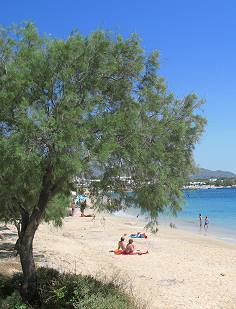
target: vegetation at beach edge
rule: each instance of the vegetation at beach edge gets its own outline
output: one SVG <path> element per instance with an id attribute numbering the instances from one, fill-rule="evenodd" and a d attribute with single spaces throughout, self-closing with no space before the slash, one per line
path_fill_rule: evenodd
<path id="1" fill-rule="evenodd" d="M 90 276 L 85 276 L 68 273 L 59 273 L 56 269 L 45 268 L 41 268 L 37 269 L 38 293 L 41 303 L 40 308 L 45 309 L 77 309 L 81 308 L 86 309 L 143 309 L 147 307 L 137 302 L 132 296 L 126 293 L 128 287 L 124 282 L 120 282 L 117 277 L 115 277 L 109 281 L 103 282 Z M 34 309 L 39 308 L 36 306 L 32 306 L 23 301 L 20 295 L 19 287 L 22 283 L 23 279 L 21 274 L 16 274 L 13 278 L 9 279 L 4 278 L 0 278 L 0 309 Z"/>

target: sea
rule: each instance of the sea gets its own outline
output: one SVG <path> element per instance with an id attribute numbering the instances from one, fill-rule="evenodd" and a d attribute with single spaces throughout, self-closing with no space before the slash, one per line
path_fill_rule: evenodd
<path id="1" fill-rule="evenodd" d="M 182 211 L 175 217 L 167 213 L 160 216 L 159 220 L 160 224 L 174 224 L 176 228 L 187 230 L 205 235 L 213 236 L 219 239 L 236 244 L 236 188 L 224 188 L 214 189 L 184 190 L 185 201 L 182 207 Z M 124 215 L 140 216 L 144 219 L 148 220 L 148 214 L 140 214 L 138 208 L 129 209 Z M 209 222 L 209 226 L 207 230 L 199 227 L 199 214 L 201 214 L 203 218 L 203 224 L 204 222 L 204 217 L 208 215 Z"/>

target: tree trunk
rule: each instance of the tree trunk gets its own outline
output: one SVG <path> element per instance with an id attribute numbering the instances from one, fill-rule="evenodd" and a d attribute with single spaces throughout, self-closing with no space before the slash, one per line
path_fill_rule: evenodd
<path id="1" fill-rule="evenodd" d="M 21 215 L 22 219 L 21 226 L 21 231 L 19 239 L 19 251 L 20 259 L 22 267 L 23 275 L 23 279 L 24 279 L 21 292 L 23 298 L 31 304 L 34 305 L 40 305 L 40 301 L 37 289 L 37 281 L 36 270 L 33 255 L 33 240 L 37 229 L 39 225 L 46 207 L 51 196 L 52 198 L 51 186 L 52 188 L 51 180 L 52 170 L 52 166 L 49 164 L 45 170 L 42 183 L 42 187 L 37 204 L 34 208 L 31 215 L 21 206 Z"/>
<path id="2" fill-rule="evenodd" d="M 19 251 L 20 259 L 22 267 L 23 275 L 23 284 L 21 289 L 21 293 L 24 300 L 25 300 L 31 304 L 39 304 L 39 296 L 37 290 L 37 285 L 36 270 L 34 261 L 33 256 L 33 236 L 35 232 L 36 231 L 32 231 L 32 235 L 29 235 L 28 233 L 23 234 L 20 239 L 19 246 Z"/>
<path id="3" fill-rule="evenodd" d="M 28 211 L 27 211 L 20 205 L 19 205 L 21 216 L 21 221 L 19 222 L 15 221 L 14 223 L 17 229 L 18 234 L 18 238 L 15 245 L 14 249 L 16 252 L 16 257 L 19 253 L 20 247 L 21 234 L 22 235 L 25 233 L 27 226 L 29 222 L 29 215 Z"/>

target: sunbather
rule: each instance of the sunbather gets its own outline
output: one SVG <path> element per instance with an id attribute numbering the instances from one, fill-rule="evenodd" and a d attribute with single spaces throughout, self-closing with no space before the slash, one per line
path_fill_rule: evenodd
<path id="1" fill-rule="evenodd" d="M 132 254 L 134 252 L 134 248 L 133 239 L 129 239 L 128 243 L 124 251 L 125 254 Z"/>
<path id="2" fill-rule="evenodd" d="M 145 238 L 146 240 L 147 236 L 145 233 L 137 232 L 138 233 L 134 233 L 129 236 L 132 238 Z"/>
<path id="3" fill-rule="evenodd" d="M 114 252 L 116 254 L 122 254 L 122 253 L 125 249 L 126 248 L 125 243 L 124 244 L 125 238 L 123 237 L 121 237 L 120 241 L 118 243 L 118 248 L 115 250 L 111 250 L 108 252 Z"/>
<path id="4" fill-rule="evenodd" d="M 134 250 L 135 248 L 133 243 L 133 239 L 129 239 L 128 243 L 125 249 L 124 240 L 124 239 L 122 236 L 121 239 L 118 244 L 118 249 L 109 251 L 110 252 L 114 252 L 115 255 L 141 255 L 150 253 L 148 251 L 148 250 L 144 252 Z"/>
<path id="5" fill-rule="evenodd" d="M 124 250 L 125 250 L 125 242 L 124 244 L 125 238 L 123 237 L 121 237 L 120 241 L 118 243 L 118 250 L 121 250 L 119 249 Z"/>
<path id="6" fill-rule="evenodd" d="M 129 241 L 127 245 L 125 250 L 122 253 L 122 254 L 127 255 L 141 255 L 150 253 L 148 251 L 148 250 L 144 252 L 138 251 L 133 250 L 135 249 L 133 242 L 133 239 L 129 239 Z"/>

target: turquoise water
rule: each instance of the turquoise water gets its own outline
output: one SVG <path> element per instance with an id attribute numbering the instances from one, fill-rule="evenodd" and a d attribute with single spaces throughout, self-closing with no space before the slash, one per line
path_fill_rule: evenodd
<path id="1" fill-rule="evenodd" d="M 220 239 L 231 242 L 236 242 L 236 188 L 232 189 L 212 189 L 188 190 L 184 191 L 185 199 L 185 203 L 182 207 L 182 211 L 178 213 L 176 218 L 169 215 L 162 215 L 160 218 L 160 224 L 165 223 L 169 224 L 171 222 L 175 224 L 177 228 L 181 228 L 214 236 Z M 203 218 L 208 215 L 209 221 L 209 227 L 207 232 L 199 228 L 198 216 L 200 212 Z M 128 214 L 133 215 L 139 214 L 139 209 L 129 209 Z M 144 213 L 144 218 L 147 217 Z"/>
<path id="2" fill-rule="evenodd" d="M 162 220 L 166 220 L 167 218 L 172 221 L 178 226 L 202 233 L 210 235 L 226 241 L 236 243 L 236 188 L 232 189 L 210 189 L 190 190 L 184 192 L 185 196 L 185 203 L 182 207 L 182 211 L 179 213 L 177 218 L 167 217 L 163 217 Z M 208 215 L 209 221 L 209 227 L 207 231 L 199 228 L 198 216 L 200 212 L 203 218 Z"/>
<path id="3" fill-rule="evenodd" d="M 183 210 L 178 215 L 179 218 L 191 220 L 196 221 L 200 212 L 203 217 L 208 216 L 211 226 L 221 229 L 226 229 L 231 230 L 236 232 L 236 188 L 233 189 L 223 189 L 193 190 L 184 192 L 186 201 L 183 206 Z"/>

